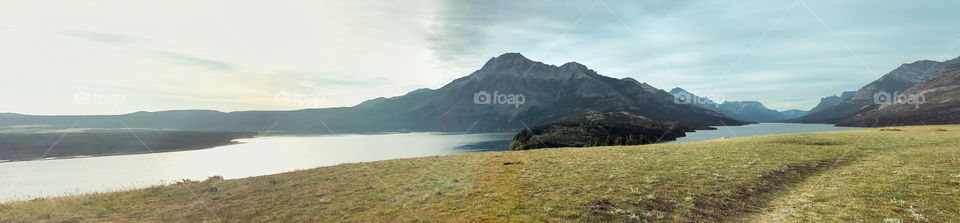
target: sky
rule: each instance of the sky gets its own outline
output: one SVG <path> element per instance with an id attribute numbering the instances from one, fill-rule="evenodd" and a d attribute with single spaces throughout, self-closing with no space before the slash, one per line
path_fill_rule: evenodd
<path id="1" fill-rule="evenodd" d="M 52 115 L 79 114 L 107 114 L 184 109 L 241 110 L 281 110 L 351 106 L 372 98 L 396 96 L 421 88 L 438 88 L 481 67 L 486 60 L 507 52 L 518 52 L 533 60 L 557 65 L 575 60 L 604 75 L 619 78 L 630 77 L 668 91 L 679 86 L 695 94 L 731 100 L 757 100 L 776 110 L 813 108 L 820 98 L 859 88 L 904 63 L 926 59 L 942 61 L 960 56 L 959 1 L 815 1 L 811 0 L 735 1 L 621 1 L 610 0 L 450 1 L 431 0 L 337 1 L 318 0 L 242 1 L 190 0 L 185 1 L 31 0 L 0 0 L 0 112 Z"/>

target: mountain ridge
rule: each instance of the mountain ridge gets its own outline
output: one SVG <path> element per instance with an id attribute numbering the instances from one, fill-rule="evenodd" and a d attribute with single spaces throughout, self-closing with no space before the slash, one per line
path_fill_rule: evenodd
<path id="1" fill-rule="evenodd" d="M 953 124 L 960 123 L 960 98 L 960 64 L 954 64 L 944 68 L 936 75 L 898 94 L 904 96 L 902 102 L 898 96 L 891 95 L 885 103 L 876 105 L 876 109 L 870 110 L 848 119 L 839 122 L 837 126 L 857 126 L 861 127 L 884 126 L 918 125 Z"/>
<path id="2" fill-rule="evenodd" d="M 76 128 L 150 128 L 204 131 L 253 131 L 322 133 L 351 132 L 440 131 L 510 131 L 553 122 L 569 116 L 589 112 L 627 112 L 660 121 L 675 121 L 694 128 L 706 128 L 712 125 L 739 125 L 746 124 L 713 111 L 694 106 L 673 103 L 673 95 L 635 79 L 618 79 L 604 76 L 579 63 L 571 62 L 556 66 L 530 60 L 518 53 L 507 53 L 488 60 L 481 68 L 438 89 L 417 89 L 401 96 L 373 98 L 351 107 L 308 109 L 288 111 L 240 111 L 225 113 L 216 111 L 182 110 L 159 112 L 144 112 L 107 116 L 46 116 L 0 117 L 0 126 L 24 124 L 45 124 L 65 128 L 77 121 Z M 514 96 L 517 103 L 511 104 L 497 103 L 507 95 Z M 478 103 L 477 99 L 486 99 L 485 103 Z"/>
<path id="3" fill-rule="evenodd" d="M 834 105 L 842 101 L 855 95 L 857 91 L 844 91 L 838 96 L 839 95 L 834 95 L 822 98 L 821 99 L 819 103 L 813 108 L 808 112 L 817 112 Z"/>
<path id="4" fill-rule="evenodd" d="M 816 112 L 812 112 L 796 119 L 788 120 L 789 122 L 810 123 L 822 123 L 835 124 L 839 122 L 876 108 L 873 102 L 875 94 L 882 92 L 892 93 L 895 92 L 902 92 L 937 74 L 940 70 L 949 65 L 960 63 L 960 57 L 940 62 L 929 60 L 920 60 L 910 63 L 905 63 L 874 81 L 857 90 L 856 94 L 834 105 L 825 108 Z"/>
<path id="5" fill-rule="evenodd" d="M 784 111 L 779 111 L 767 108 L 760 101 L 724 101 L 720 103 L 713 101 L 707 97 L 702 97 L 685 90 L 679 87 L 675 87 L 669 93 L 675 96 L 679 100 L 701 107 L 718 112 L 732 118 L 744 121 L 753 122 L 775 122 L 795 118 L 807 112 L 799 109 L 792 109 Z"/>

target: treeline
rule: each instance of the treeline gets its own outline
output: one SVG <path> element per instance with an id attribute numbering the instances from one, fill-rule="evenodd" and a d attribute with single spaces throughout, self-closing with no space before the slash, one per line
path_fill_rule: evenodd
<path id="1" fill-rule="evenodd" d="M 511 150 L 522 150 L 542 148 L 567 147 L 579 147 L 647 144 L 674 140 L 679 137 L 685 136 L 685 132 L 693 131 L 692 129 L 672 123 L 658 122 L 643 117 L 625 113 L 590 113 L 586 115 L 550 124 L 523 130 L 516 135 L 510 146 Z"/>

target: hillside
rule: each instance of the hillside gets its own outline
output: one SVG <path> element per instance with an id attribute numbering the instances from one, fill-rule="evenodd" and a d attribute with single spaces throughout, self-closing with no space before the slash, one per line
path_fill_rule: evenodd
<path id="1" fill-rule="evenodd" d="M 837 123 L 841 126 L 888 126 L 911 125 L 952 124 L 960 123 L 960 63 L 945 68 L 937 75 L 903 92 L 896 92 L 906 100 L 898 101 L 892 94 L 889 103 L 878 105 L 876 109 L 869 111 L 857 116 Z M 909 99 L 910 95 L 916 97 L 915 102 Z"/>
<path id="2" fill-rule="evenodd" d="M 822 98 L 818 104 L 808 112 L 817 112 L 837 104 L 844 100 L 853 96 L 856 94 L 856 91 L 845 91 L 838 95 L 834 95 Z"/>
<path id="3" fill-rule="evenodd" d="M 475 153 L 451 156 L 402 159 L 340 165 L 237 180 L 224 180 L 214 177 L 202 182 L 188 182 L 122 192 L 5 203 L 0 206 L 0 222 L 122 222 L 411 222 L 542 222 L 655 221 L 678 222 L 704 221 L 799 222 L 960 222 L 960 172 L 957 168 L 960 139 L 960 126 L 906 126 L 898 129 L 867 129 L 824 133 L 764 136 L 724 139 L 695 143 L 659 144 L 637 146 L 581 148 Z"/>
<path id="4" fill-rule="evenodd" d="M 941 62 L 928 60 L 922 60 L 902 65 L 861 88 L 852 96 L 841 101 L 833 105 L 792 120 L 789 122 L 812 123 L 827 123 L 834 124 L 875 109 L 874 98 L 875 94 L 882 92 L 892 93 L 895 92 L 903 92 L 912 87 L 937 74 L 940 70 L 949 65 L 960 63 L 960 56 L 953 59 Z"/>

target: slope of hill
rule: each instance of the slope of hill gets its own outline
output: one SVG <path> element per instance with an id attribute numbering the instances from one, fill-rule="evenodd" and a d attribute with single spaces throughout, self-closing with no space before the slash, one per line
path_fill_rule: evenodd
<path id="1" fill-rule="evenodd" d="M 199 131 L 264 131 L 272 126 L 271 132 L 298 132 L 321 133 L 358 131 L 480 131 L 514 130 L 554 122 L 568 116 L 582 114 L 589 111 L 606 112 L 628 112 L 661 121 L 675 121 L 691 127 L 704 127 L 714 125 L 739 125 L 743 123 L 709 110 L 694 106 L 673 103 L 673 96 L 666 92 L 629 78 L 616 79 L 601 75 L 581 64 L 572 62 L 557 66 L 532 61 L 517 53 L 507 53 L 489 60 L 478 70 L 467 76 L 457 79 L 438 89 L 420 89 L 398 97 L 372 99 L 353 107 L 310 109 L 291 111 L 248 111 L 224 113 L 213 111 L 188 111 L 142 112 L 123 115 L 101 116 L 0 116 L 0 126 L 19 125 L 51 125 L 63 128 L 73 125 L 77 128 L 122 128 L 128 126 L 133 128 L 172 129 Z"/>
<path id="2" fill-rule="evenodd" d="M 902 92 L 927 79 L 935 75 L 940 70 L 949 65 L 960 63 L 960 57 L 942 62 L 927 60 L 916 61 L 908 64 L 904 64 L 858 90 L 856 94 L 832 106 L 828 107 L 816 112 L 811 112 L 797 119 L 790 120 L 790 122 L 813 123 L 827 123 L 834 124 L 857 115 L 876 108 L 874 105 L 874 95 L 880 92 Z"/>
<path id="3" fill-rule="evenodd" d="M 935 76 L 897 95 L 892 95 L 875 109 L 842 121 L 837 125 L 844 126 L 888 126 L 911 125 L 948 124 L 960 123 L 960 64 L 954 64 L 943 69 Z"/>
<path id="4" fill-rule="evenodd" d="M 823 222 L 960 222 L 960 174 L 957 170 L 955 153 L 960 152 L 960 126 L 913 126 L 891 131 L 868 129 L 822 133 L 745 137 L 690 143 L 472 153 L 460 155 L 403 159 L 337 165 L 274 175 L 231 180 L 214 177 L 202 182 L 191 181 L 130 191 L 4 203 L 0 205 L 0 222 L 410 222 L 783 222 L 800 221 Z"/>

